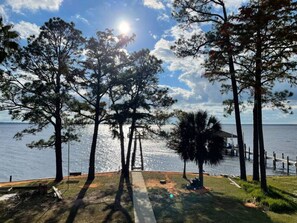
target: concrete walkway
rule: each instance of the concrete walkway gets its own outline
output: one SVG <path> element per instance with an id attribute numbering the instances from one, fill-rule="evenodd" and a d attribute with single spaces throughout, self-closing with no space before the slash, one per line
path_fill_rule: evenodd
<path id="1" fill-rule="evenodd" d="M 146 187 L 144 181 L 143 177 L 142 172 L 138 171 L 132 171 L 132 175 L 133 193 L 133 199 L 134 211 L 135 223 L 156 223 L 156 220 L 153 211 L 152 206 L 149 199 Z"/>

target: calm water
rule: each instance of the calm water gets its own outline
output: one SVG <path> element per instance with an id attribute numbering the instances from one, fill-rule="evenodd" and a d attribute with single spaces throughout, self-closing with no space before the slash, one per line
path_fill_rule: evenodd
<path id="1" fill-rule="evenodd" d="M 13 139 L 14 134 L 27 126 L 26 124 L 0 124 L 0 181 L 8 181 L 11 174 L 14 180 L 32 179 L 55 176 L 55 157 L 53 149 L 29 149 L 26 144 L 41 137 L 49 135 L 50 131 L 49 129 L 37 136 L 26 136 L 22 141 L 17 141 Z M 296 161 L 297 151 L 297 125 L 264 125 L 265 147 L 270 157 L 274 150 L 279 157 L 283 153 L 291 159 Z M 144 166 L 145 170 L 176 171 L 183 171 L 183 163 L 176 154 L 169 149 L 165 147 L 165 142 L 161 140 L 143 140 Z M 96 156 L 96 171 L 98 172 L 119 170 L 120 164 L 120 154 L 119 141 L 110 137 L 110 132 L 108 126 L 100 126 L 100 132 Z M 88 162 L 92 131 L 92 126 L 87 127 L 87 128 L 80 130 L 81 138 L 80 142 L 73 142 L 69 145 L 70 151 L 70 172 L 79 171 L 86 173 L 88 169 Z M 226 157 L 219 166 L 211 166 L 205 165 L 205 171 L 214 175 L 225 174 L 239 175 L 239 161 L 237 157 Z M 244 139 L 247 146 L 252 146 L 252 125 L 243 125 Z M 68 145 L 64 145 L 63 150 L 63 162 L 64 174 L 67 175 L 68 171 Z M 283 174 L 280 163 L 277 164 L 277 171 L 272 171 L 272 161 L 268 160 L 267 175 L 278 174 Z M 223 130 L 236 134 L 235 125 L 223 125 Z M 197 172 L 197 166 L 189 162 L 187 170 Z M 247 174 L 252 175 L 252 167 L 251 162 L 246 161 L 247 169 Z M 291 173 L 295 174 L 295 167 L 291 166 Z"/>

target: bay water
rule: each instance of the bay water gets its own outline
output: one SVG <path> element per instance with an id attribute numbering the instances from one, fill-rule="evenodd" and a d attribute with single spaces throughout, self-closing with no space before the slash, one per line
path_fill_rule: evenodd
<path id="1" fill-rule="evenodd" d="M 36 136 L 29 135 L 18 141 L 12 138 L 15 134 L 28 126 L 28 124 L 6 123 L 0 123 L 0 182 L 9 181 L 9 177 L 12 176 L 13 181 L 19 180 L 43 178 L 48 177 L 55 177 L 55 156 L 54 149 L 49 148 L 45 149 L 31 149 L 26 146 L 30 141 L 48 137 L 52 131 L 50 128 L 45 130 Z M 171 149 L 167 148 L 165 140 L 151 139 L 144 139 L 142 142 L 144 161 L 144 169 L 155 171 L 175 171 L 182 172 L 183 168 L 183 161 Z M 274 150 L 280 159 L 282 152 L 292 160 L 296 161 L 297 151 L 297 125 L 264 125 L 265 148 L 268 156 L 272 156 Z M 80 141 L 63 145 L 63 171 L 65 176 L 68 175 L 68 163 L 70 172 L 78 172 L 87 173 L 88 169 L 88 163 L 93 127 L 87 126 L 84 128 L 79 129 Z M 96 154 L 96 172 L 118 171 L 120 168 L 120 145 L 118 139 L 113 139 L 108 125 L 101 125 L 99 131 L 98 142 Z M 204 165 L 204 170 L 212 175 L 228 174 L 233 175 L 239 175 L 239 161 L 238 157 L 233 157 L 225 156 L 223 161 L 217 166 Z M 244 139 L 246 145 L 252 149 L 253 137 L 252 139 L 253 125 L 243 125 Z M 267 175 L 277 175 L 286 174 L 286 169 L 282 169 L 281 163 L 277 162 L 277 169 L 274 171 L 272 167 L 272 159 L 267 160 Z M 236 125 L 223 125 L 223 130 L 236 135 Z M 187 163 L 187 171 L 194 172 L 198 171 L 197 166 L 193 163 Z M 248 176 L 252 174 L 252 162 L 247 160 L 246 164 Z M 296 169 L 294 166 L 290 166 L 290 173 L 296 175 Z M 234 138 L 234 144 L 238 143 Z M 138 155 L 136 162 L 140 160 Z M 137 154 L 139 155 L 139 149 Z"/>

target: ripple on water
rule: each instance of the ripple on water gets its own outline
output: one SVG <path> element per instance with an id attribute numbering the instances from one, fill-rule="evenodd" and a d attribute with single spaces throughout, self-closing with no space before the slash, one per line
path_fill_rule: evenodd
<path id="1" fill-rule="evenodd" d="M 29 136 L 20 141 L 16 141 L 12 138 L 15 133 L 26 127 L 26 125 L 8 124 L 0 124 L 0 155 L 0 167 L 1 171 L 0 176 L 0 181 L 7 181 L 12 174 L 14 180 L 55 176 L 55 155 L 53 149 L 40 150 L 27 148 L 26 144 L 33 140 L 39 139 L 38 136 Z M 144 166 L 145 170 L 178 171 L 183 171 L 183 163 L 175 153 L 166 147 L 166 142 L 163 140 L 143 140 L 142 142 L 144 161 Z M 276 151 L 279 158 L 282 152 L 291 157 L 296 158 L 297 154 L 297 138 L 295 135 L 297 131 L 297 125 L 285 126 L 264 126 L 265 142 L 265 147 L 270 155 Z M 105 125 L 101 125 L 99 130 L 96 153 L 96 171 L 100 172 L 109 171 L 118 171 L 120 164 L 120 145 L 118 139 L 112 139 L 109 127 Z M 72 142 L 69 144 L 70 150 L 70 171 L 80 171 L 87 174 L 88 169 L 89 155 L 93 129 L 91 125 L 79 130 L 81 137 L 79 142 Z M 219 166 L 204 165 L 205 171 L 214 174 L 227 174 L 239 175 L 239 162 L 238 158 L 225 157 Z M 252 145 L 252 125 L 243 125 L 244 139 L 248 146 Z M 65 176 L 68 172 L 68 143 L 63 146 L 63 169 Z M 268 164 L 267 175 L 284 173 L 279 162 L 277 165 L 277 171 L 275 172 L 271 169 L 272 161 L 268 159 Z M 187 163 L 187 170 L 193 172 L 197 172 L 197 166 L 193 163 Z M 224 125 L 224 130 L 235 133 L 235 125 Z M 247 170 L 247 174 L 252 174 L 252 163 L 246 160 Z M 51 135 L 51 129 L 48 129 L 39 136 L 46 136 Z M 290 172 L 295 173 L 295 167 L 290 166 Z M 129 130 L 125 127 L 125 136 Z M 139 165 L 139 156 L 137 156 L 137 164 Z"/>

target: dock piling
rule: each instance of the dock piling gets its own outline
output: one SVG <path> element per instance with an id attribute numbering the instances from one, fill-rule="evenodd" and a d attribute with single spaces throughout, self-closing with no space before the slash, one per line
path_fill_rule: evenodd
<path id="1" fill-rule="evenodd" d="M 250 153 L 251 155 L 250 151 L 250 147 L 248 147 L 248 159 L 250 162 Z"/>
<path id="2" fill-rule="evenodd" d="M 283 172 L 285 172 L 285 168 L 286 168 L 288 169 L 286 171 L 288 176 L 290 173 L 290 165 L 295 166 L 296 176 L 297 174 L 297 157 L 296 155 L 296 160 L 290 160 L 289 156 L 285 156 L 284 152 L 283 154 L 282 152 L 281 157 L 277 158 L 277 156 L 275 152 L 274 151 L 272 156 L 267 155 L 267 151 L 265 149 L 264 154 L 264 159 L 266 169 L 267 167 L 267 161 L 268 159 L 272 159 L 272 164 L 274 172 L 276 169 L 277 162 L 281 162 Z M 251 157 L 249 156 L 253 155 L 254 157 L 253 151 L 252 153 L 249 146 L 248 150 L 245 146 L 244 152 L 245 156 L 244 157 L 250 161 L 251 159 Z M 237 152 L 239 152 L 235 149 L 231 149 L 231 153 L 228 155 L 232 156 L 236 156 L 238 155 Z M 286 167 L 285 167 L 285 163 L 286 163 Z M 248 152 L 248 156 L 247 154 Z"/>
<path id="3" fill-rule="evenodd" d="M 267 167 L 267 151 L 265 150 L 264 155 L 264 159 L 266 169 Z"/>
<path id="4" fill-rule="evenodd" d="M 276 170 L 276 154 L 277 153 L 273 152 L 273 170 Z"/>
<path id="5" fill-rule="evenodd" d="M 287 175 L 289 175 L 289 167 L 290 163 L 289 156 L 287 156 Z"/>

